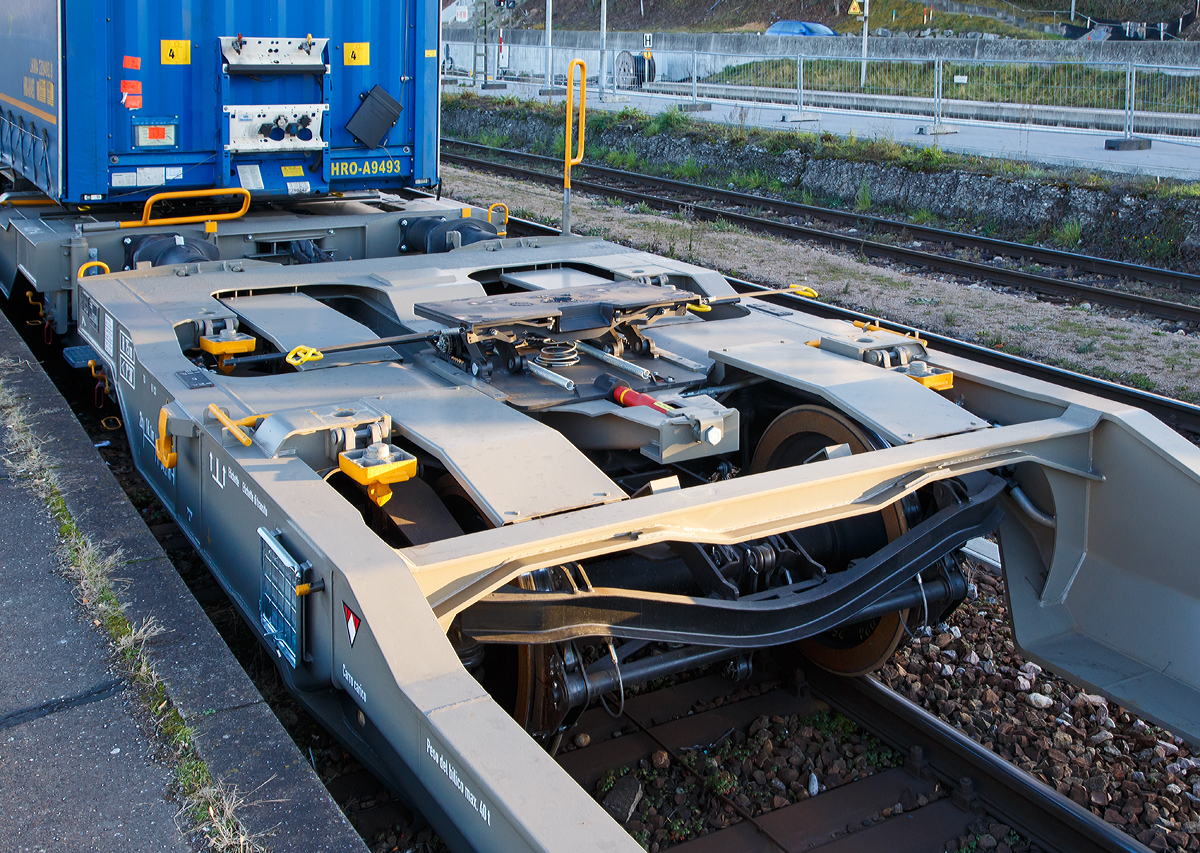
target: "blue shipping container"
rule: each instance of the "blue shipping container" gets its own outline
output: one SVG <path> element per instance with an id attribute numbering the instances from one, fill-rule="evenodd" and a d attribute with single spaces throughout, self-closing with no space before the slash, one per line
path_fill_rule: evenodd
<path id="1" fill-rule="evenodd" d="M 2 0 L 8 23 L 0 55 L 0 164 L 65 204 L 137 201 L 161 191 L 244 186 L 257 196 L 307 195 L 343 190 L 435 185 L 437 181 L 438 101 L 438 4 L 413 0 L 277 0 L 137 2 L 130 0 Z"/>

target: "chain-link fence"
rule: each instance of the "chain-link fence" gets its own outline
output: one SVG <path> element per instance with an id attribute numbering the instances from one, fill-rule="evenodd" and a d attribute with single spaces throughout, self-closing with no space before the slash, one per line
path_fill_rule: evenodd
<path id="1" fill-rule="evenodd" d="M 548 63 L 550 86 L 562 87 L 570 59 L 581 58 L 587 62 L 591 84 L 611 93 L 626 92 L 671 99 L 674 103 L 725 103 L 781 107 L 785 109 L 903 115 L 943 122 L 1036 126 L 1071 132 L 1096 132 L 1153 135 L 1200 142 L 1200 68 L 1153 66 L 1112 62 L 1020 62 L 988 60 L 780 56 L 697 52 L 592 50 L 523 46 L 494 51 L 497 79 L 546 84 Z M 472 44 L 449 43 L 443 61 L 444 72 L 469 78 Z"/>

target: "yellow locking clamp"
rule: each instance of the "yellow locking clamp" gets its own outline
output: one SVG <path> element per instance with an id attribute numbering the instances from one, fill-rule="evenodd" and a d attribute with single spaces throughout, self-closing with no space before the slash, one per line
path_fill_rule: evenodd
<path id="1" fill-rule="evenodd" d="M 371 500 L 381 507 L 389 501 L 392 495 L 390 485 L 410 479 L 417 473 L 417 459 L 402 449 L 392 444 L 378 442 L 363 448 L 339 452 L 339 469 L 356 482 L 364 486 Z"/>
<path id="2" fill-rule="evenodd" d="M 230 356 L 244 354 L 253 352 L 257 344 L 256 338 L 252 335 L 236 332 L 228 328 L 215 335 L 200 336 L 199 342 L 201 350 L 216 356 L 219 369 L 225 374 L 230 373 L 233 368 L 225 363 Z"/>

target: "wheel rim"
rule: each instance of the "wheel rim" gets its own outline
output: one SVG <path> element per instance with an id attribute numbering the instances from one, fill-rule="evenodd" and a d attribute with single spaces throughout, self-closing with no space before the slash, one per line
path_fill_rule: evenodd
<path id="1" fill-rule="evenodd" d="M 806 463 L 825 446 L 846 444 L 854 454 L 877 449 L 876 442 L 866 431 L 840 413 L 822 406 L 802 405 L 785 411 L 770 424 L 757 445 L 749 473 L 759 473 Z M 852 625 L 845 625 L 795 643 L 793 647 L 817 666 L 840 675 L 854 676 L 874 671 L 889 659 L 905 634 L 902 619 L 907 616 L 907 611 Z M 908 530 L 900 503 L 896 502 L 876 514 L 834 523 L 830 533 L 837 540 L 845 540 L 842 550 L 850 554 L 863 539 L 890 542 Z"/>

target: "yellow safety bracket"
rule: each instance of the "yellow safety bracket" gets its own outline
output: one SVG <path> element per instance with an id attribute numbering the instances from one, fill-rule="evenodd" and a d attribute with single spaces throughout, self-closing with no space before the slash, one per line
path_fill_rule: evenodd
<path id="1" fill-rule="evenodd" d="M 409 458 L 394 462 L 365 466 L 349 458 L 342 452 L 339 456 L 339 467 L 342 472 L 361 485 L 365 486 L 369 498 L 381 508 L 393 497 L 390 485 L 411 479 L 417 472 L 418 462 L 416 458 Z"/>
<path id="2" fill-rule="evenodd" d="M 953 388 L 954 375 L 952 371 L 946 371 L 942 373 L 923 375 L 908 375 L 913 379 L 929 389 L 937 391 L 950 390 Z"/>
<path id="3" fill-rule="evenodd" d="M 223 221 L 240 218 L 249 210 L 251 199 L 250 193 L 246 188 L 237 187 L 187 191 L 178 191 L 158 193 L 151 196 L 145 203 L 141 220 L 122 221 L 118 223 L 119 228 L 158 227 L 168 225 Z M 242 204 L 238 210 L 226 213 L 161 218 L 151 219 L 152 206 L 158 201 L 170 199 L 196 199 L 221 196 L 241 196 Z"/>
<path id="4" fill-rule="evenodd" d="M 509 209 L 505 203 L 494 203 L 488 208 L 487 217 L 488 224 L 492 224 L 492 212 L 498 208 L 503 209 L 503 219 L 501 223 L 501 228 L 497 231 L 497 236 L 504 237 L 507 235 L 507 223 L 509 219 Z"/>
<path id="5" fill-rule="evenodd" d="M 173 438 L 167 433 L 168 415 L 166 407 L 160 409 L 158 424 L 158 436 L 155 442 L 155 450 L 157 459 L 165 469 L 172 469 L 176 467 L 177 461 L 177 455 L 173 446 Z"/>
<path id="6" fill-rule="evenodd" d="M 99 261 L 88 261 L 81 266 L 77 272 L 77 278 L 81 278 L 84 277 L 85 272 L 92 268 L 100 268 L 106 274 L 110 273 L 110 269 L 106 263 Z"/>
<path id="7" fill-rule="evenodd" d="M 242 445 L 247 447 L 251 446 L 252 441 L 239 426 L 239 422 L 234 421 L 213 403 L 208 408 L 208 412 L 226 428 Z M 244 422 L 247 419 L 242 419 L 241 425 L 250 425 Z"/>
<path id="8" fill-rule="evenodd" d="M 300 345 L 291 350 L 285 358 L 286 363 L 294 366 L 298 366 L 311 361 L 318 361 L 323 359 L 324 355 L 321 351 L 311 347 Z"/>
<path id="9" fill-rule="evenodd" d="M 788 287 L 787 290 L 792 293 L 806 298 L 815 299 L 819 298 L 818 292 L 814 289 L 806 285 L 795 284 Z"/>
<path id="10" fill-rule="evenodd" d="M 883 331 L 882 327 L 874 323 L 869 323 L 864 321 L 857 320 L 852 321 L 854 326 L 861 329 L 865 332 L 870 332 Z"/>
<path id="11" fill-rule="evenodd" d="M 710 312 L 713 308 L 709 305 L 700 303 L 688 303 L 686 307 L 690 310 L 700 313 Z"/>
<path id="12" fill-rule="evenodd" d="M 228 339 L 222 339 L 219 335 L 201 336 L 199 340 L 200 349 L 217 357 L 218 368 L 227 376 L 234 368 L 225 364 L 229 356 L 253 352 L 257 345 L 257 340 L 253 335 L 237 333 Z"/>
<path id="13" fill-rule="evenodd" d="M 581 59 L 574 59 L 569 64 L 567 76 L 567 99 L 566 118 L 564 188 L 569 190 L 571 167 L 582 162 L 584 152 L 586 92 L 586 63 Z M 574 133 L 573 123 L 575 114 L 574 97 L 574 72 L 578 66 L 579 72 L 578 138 L 574 154 L 572 153 Z"/>
<path id="14" fill-rule="evenodd" d="M 39 318 L 44 317 L 44 311 L 43 304 L 34 300 L 33 295 L 33 291 L 26 291 L 27 300 L 33 307 L 37 308 Z"/>
<path id="15" fill-rule="evenodd" d="M 108 395 L 110 388 L 109 381 L 106 374 L 102 368 L 98 373 L 97 370 L 96 360 L 89 360 L 88 364 L 93 378 L 104 381 L 104 393 Z"/>

